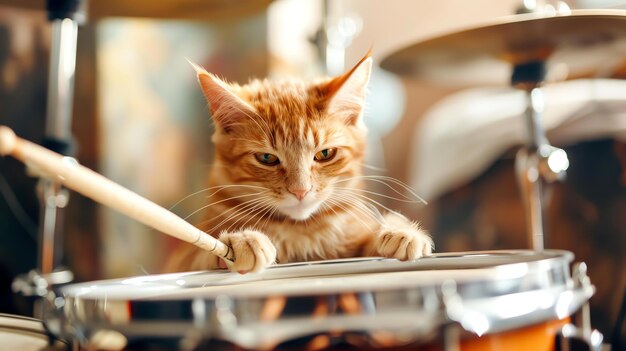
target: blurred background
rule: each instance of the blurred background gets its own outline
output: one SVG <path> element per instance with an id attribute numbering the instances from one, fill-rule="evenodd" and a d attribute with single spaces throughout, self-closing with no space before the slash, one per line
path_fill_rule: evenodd
<path id="1" fill-rule="evenodd" d="M 167 208 L 204 186 L 211 157 L 211 125 L 206 105 L 187 59 L 231 81 L 245 83 L 251 78 L 296 76 L 306 79 L 321 75 L 336 75 L 359 60 L 371 48 L 376 63 L 404 46 L 511 15 L 523 4 L 518 0 L 443 0 L 435 2 L 396 0 L 383 2 L 350 0 L 338 1 L 282 0 L 272 1 L 166 1 L 90 1 L 87 21 L 79 27 L 72 131 L 77 145 L 76 158 L 86 166 Z M 524 95 L 507 86 L 511 68 L 494 63 L 458 81 L 454 70 L 419 77 L 394 75 L 375 66 L 365 119 L 370 131 L 367 172 L 387 175 L 406 182 L 430 202 L 427 206 L 390 202 L 386 204 L 421 222 L 434 237 L 437 252 L 528 248 L 524 211 L 515 174 L 514 154 L 525 141 Z M 555 73 L 546 88 L 545 126 L 551 143 L 567 150 L 571 163 L 566 180 L 553 185 L 548 211 L 548 247 L 569 250 L 586 263 L 598 293 L 592 298 L 593 325 L 609 337 L 626 288 L 626 91 L 623 73 L 626 51 L 620 41 L 598 70 L 573 81 Z M 165 236 L 72 192 L 63 229 L 62 260 L 79 281 L 158 273 L 172 242 Z M 44 134 L 51 30 L 41 3 L 4 0 L 0 2 L 0 124 L 11 126 L 21 137 L 40 143 Z M 11 281 L 37 266 L 37 240 L 40 217 L 35 178 L 30 178 L 23 165 L 10 158 L 0 158 L 0 312 L 30 314 L 30 304 L 11 293 Z M 626 8 L 624 1 L 591 0 L 567 2 L 570 8 Z M 171 208 L 184 218 L 201 206 L 205 199 L 196 195 Z"/>

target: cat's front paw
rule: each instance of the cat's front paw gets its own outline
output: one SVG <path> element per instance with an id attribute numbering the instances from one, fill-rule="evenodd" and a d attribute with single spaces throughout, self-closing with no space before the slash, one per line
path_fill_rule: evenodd
<path id="1" fill-rule="evenodd" d="M 259 272 L 275 262 L 276 258 L 276 248 L 267 236 L 260 232 L 252 230 L 244 230 L 230 233 L 226 231 L 219 236 L 219 240 L 232 248 L 234 252 L 234 262 L 229 268 L 233 271 L 243 274 L 249 272 Z"/>
<path id="2" fill-rule="evenodd" d="M 433 241 L 427 233 L 419 228 L 408 227 L 406 228 L 383 228 L 377 238 L 376 247 L 379 254 L 384 257 L 391 258 L 395 258 L 401 260 L 413 260 L 432 253 Z"/>

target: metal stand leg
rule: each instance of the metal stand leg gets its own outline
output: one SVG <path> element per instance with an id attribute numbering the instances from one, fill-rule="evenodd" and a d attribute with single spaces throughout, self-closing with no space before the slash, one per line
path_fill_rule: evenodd
<path id="1" fill-rule="evenodd" d="M 55 19 L 52 23 L 52 40 L 48 89 L 47 115 L 46 122 L 46 137 L 54 139 L 62 143 L 71 141 L 71 127 L 74 89 L 74 81 L 76 57 L 77 36 L 78 26 L 77 22 L 69 18 Z"/>
<path id="2" fill-rule="evenodd" d="M 541 85 L 545 77 L 545 62 L 534 62 L 515 66 L 512 78 L 512 85 L 526 92 L 528 105 L 525 116 L 528 137 L 525 147 L 518 152 L 516 159 L 516 170 L 521 189 L 526 215 L 528 236 L 530 245 L 535 251 L 543 251 L 545 244 L 545 225 L 544 212 L 546 208 L 545 191 L 549 183 L 564 177 L 569 164 L 565 151 L 550 145 L 546 137 L 542 124 L 542 117 L 544 101 Z"/>
<path id="3" fill-rule="evenodd" d="M 537 86 L 531 85 L 526 88 L 526 92 L 528 105 L 526 113 L 526 121 L 529 138 L 524 149 L 520 150 L 516 164 L 523 198 L 526 208 L 526 215 L 529 243 L 535 252 L 544 250 L 544 221 L 543 217 L 544 209 L 544 203 L 542 195 L 542 180 L 539 173 L 539 163 L 538 150 L 540 146 L 547 143 L 543 129 L 540 123 L 543 107 L 542 94 L 541 89 Z"/>
<path id="4" fill-rule="evenodd" d="M 39 187 L 42 209 L 40 238 L 39 243 L 39 249 L 40 255 L 38 265 L 41 274 L 49 274 L 53 272 L 55 268 L 61 266 L 62 237 L 54 235 L 63 225 L 63 218 L 62 211 L 65 207 L 69 199 L 69 193 L 59 183 L 53 180 L 44 178 L 40 182 Z"/>
<path id="5" fill-rule="evenodd" d="M 48 16 L 52 23 L 52 38 L 46 122 L 44 146 L 56 152 L 67 155 L 72 153 L 72 140 L 71 129 L 78 22 L 84 20 L 84 15 L 80 10 L 81 0 L 47 0 Z M 62 265 L 62 238 L 63 212 L 68 200 L 68 192 L 55 179 L 51 179 L 45 174 L 39 174 L 37 169 L 30 168 L 29 171 L 41 177 L 38 188 L 41 205 L 41 216 L 38 269 L 16 279 L 13 284 L 14 290 L 28 296 L 36 296 L 44 298 L 36 302 L 34 312 L 36 317 L 45 321 L 48 317 L 45 313 L 53 307 L 47 299 L 53 292 L 53 286 L 70 282 L 73 278 L 71 272 L 57 269 Z"/>
<path id="6" fill-rule="evenodd" d="M 325 63 L 326 73 L 332 76 L 343 74 L 345 67 L 345 57 L 346 49 L 361 30 L 362 25 L 362 21 L 361 17 L 355 14 L 346 14 L 340 2 L 325 0 L 322 3 L 322 23 L 315 37 L 310 39 L 318 48 L 319 52 Z"/>
<path id="7" fill-rule="evenodd" d="M 71 129 L 77 38 L 78 23 L 70 17 L 73 12 L 66 6 L 71 5 L 78 6 L 78 3 L 70 3 L 59 1 L 50 1 L 48 5 L 52 22 L 52 39 L 48 91 L 45 146 L 55 151 L 66 155 L 71 153 L 71 142 L 72 138 Z M 63 210 L 68 200 L 68 193 L 56 180 L 42 178 L 39 185 L 42 216 L 41 221 L 40 249 L 39 268 L 41 274 L 51 274 L 56 267 L 61 266 L 62 248 L 61 236 L 55 235 L 62 226 Z M 69 11 L 58 13 L 59 9 Z"/>

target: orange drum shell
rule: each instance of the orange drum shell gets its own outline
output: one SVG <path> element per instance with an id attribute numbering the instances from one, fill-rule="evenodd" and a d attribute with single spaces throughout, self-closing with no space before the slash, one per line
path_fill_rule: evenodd
<path id="1" fill-rule="evenodd" d="M 540 351 L 551 351 L 555 350 L 555 337 L 560 329 L 569 322 L 569 318 L 561 320 L 554 320 L 541 323 L 518 329 L 484 336 L 485 337 L 476 337 L 472 339 L 466 339 L 461 342 L 461 350 L 466 351 L 504 350 L 511 351 L 525 351 L 529 350 Z"/>
<path id="2" fill-rule="evenodd" d="M 565 325 L 569 323 L 571 319 L 567 318 L 562 320 L 553 320 L 499 333 L 489 334 L 480 337 L 468 334 L 463 334 L 459 350 L 466 351 L 498 351 L 502 350 L 513 351 L 554 351 L 556 336 L 559 330 Z M 329 338 L 323 335 L 311 337 L 310 343 L 296 350 L 317 351 L 333 351 L 352 350 L 375 351 L 439 351 L 444 350 L 441 337 L 435 342 L 426 343 L 420 342 L 402 346 L 370 347 L 348 346 L 344 347 L 328 346 Z M 223 350 L 252 351 L 231 345 Z M 297 349 L 286 347 L 278 347 L 270 350 L 275 351 L 291 351 Z"/>

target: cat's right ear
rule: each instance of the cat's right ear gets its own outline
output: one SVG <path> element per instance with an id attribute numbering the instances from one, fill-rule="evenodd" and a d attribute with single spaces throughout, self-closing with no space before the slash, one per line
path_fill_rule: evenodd
<path id="1" fill-rule="evenodd" d="M 228 132 L 237 121 L 245 115 L 251 116 L 256 114 L 255 109 L 234 93 L 228 84 L 216 76 L 208 72 L 201 67 L 189 61 L 196 72 L 199 84 L 206 99 L 209 104 L 212 117 L 217 126 L 221 127 L 224 131 Z"/>

